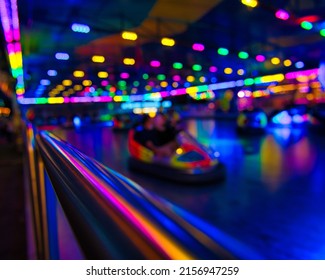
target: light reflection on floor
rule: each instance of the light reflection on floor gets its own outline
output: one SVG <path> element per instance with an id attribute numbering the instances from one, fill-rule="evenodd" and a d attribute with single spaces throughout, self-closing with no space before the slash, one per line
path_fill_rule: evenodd
<path id="1" fill-rule="evenodd" d="M 180 185 L 150 177 L 130 172 L 126 166 L 128 155 L 126 147 L 126 133 L 113 133 L 110 128 L 85 128 L 78 131 L 70 130 L 60 130 L 56 133 L 84 152 L 134 180 L 144 187 L 155 192 L 201 217 L 262 253 L 267 259 L 325 259 L 325 138 L 321 136 L 309 135 L 304 129 L 276 128 L 269 129 L 266 135 L 254 137 L 237 137 L 232 121 L 192 120 L 188 122 L 188 131 L 202 143 L 220 152 L 222 161 L 227 165 L 227 178 L 224 182 L 197 187 Z"/>

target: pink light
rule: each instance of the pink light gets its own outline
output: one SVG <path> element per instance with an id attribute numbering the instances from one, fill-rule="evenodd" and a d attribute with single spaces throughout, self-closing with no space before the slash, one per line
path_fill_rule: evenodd
<path id="1" fill-rule="evenodd" d="M 174 75 L 173 78 L 173 80 L 177 82 L 181 81 L 181 77 L 178 75 Z"/>
<path id="2" fill-rule="evenodd" d="M 123 79 L 128 79 L 130 75 L 128 73 L 124 72 L 120 74 L 120 77 Z"/>
<path id="3" fill-rule="evenodd" d="M 264 57 L 266 56 L 261 55 L 257 55 L 256 57 L 256 61 L 260 62 L 264 62 L 266 58 Z"/>
<path id="4" fill-rule="evenodd" d="M 165 91 L 163 92 L 160 93 L 160 94 L 162 98 L 168 97 L 169 96 L 169 92 Z"/>
<path id="5" fill-rule="evenodd" d="M 288 12 L 282 9 L 280 9 L 276 11 L 275 16 L 279 19 L 284 20 L 288 20 L 290 16 Z"/>
<path id="6" fill-rule="evenodd" d="M 156 84 L 152 81 L 149 81 L 148 84 L 150 87 L 154 87 L 155 85 Z"/>
<path id="7" fill-rule="evenodd" d="M 216 66 L 210 66 L 209 69 L 210 72 L 213 73 L 217 72 L 217 70 L 218 70 Z"/>
<path id="8" fill-rule="evenodd" d="M 317 68 L 315 69 L 313 69 L 301 71 L 290 72 L 286 74 L 285 73 L 285 78 L 288 79 L 295 79 L 300 76 L 307 76 L 314 75 L 318 75 L 318 73 L 319 69 Z"/>
<path id="9" fill-rule="evenodd" d="M 154 67 L 160 67 L 161 63 L 160 62 L 156 60 L 152 60 L 150 63 L 151 66 Z"/>
<path id="10" fill-rule="evenodd" d="M 103 80 L 101 83 L 101 85 L 105 87 L 106 86 L 108 86 L 109 82 L 107 80 Z"/>
<path id="11" fill-rule="evenodd" d="M 194 43 L 192 46 L 192 49 L 196 51 L 200 51 L 200 52 L 204 50 L 205 48 L 203 44 L 198 43 Z"/>

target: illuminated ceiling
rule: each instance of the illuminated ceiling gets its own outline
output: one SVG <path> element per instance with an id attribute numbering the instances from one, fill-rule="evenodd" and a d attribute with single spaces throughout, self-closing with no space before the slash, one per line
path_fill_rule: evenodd
<path id="1" fill-rule="evenodd" d="M 84 0 L 54 1 L 32 0 L 18 1 L 26 92 L 24 97 L 73 96 L 85 95 L 84 89 L 90 86 L 100 90 L 99 95 L 108 87 L 113 87 L 113 94 L 122 95 L 159 91 L 175 88 L 205 83 L 221 82 L 297 70 L 296 63 L 303 62 L 298 68 L 306 69 L 318 67 L 320 61 L 324 56 L 324 37 L 320 33 L 325 27 L 325 0 L 299 0 L 283 1 L 260 0 L 257 8 L 250 8 L 244 5 L 238 0 L 136 0 L 122 0 L 116 1 L 98 0 L 88 1 Z M 125 40 L 120 36 L 123 30 L 135 32 L 138 36 L 136 41 Z M 287 21 L 274 17 L 277 9 L 284 9 L 291 15 Z M 173 47 L 161 46 L 161 37 L 167 37 L 176 40 Z M 89 26 L 89 33 L 75 32 L 71 29 L 73 23 L 85 24 L 73 28 L 86 32 Z M 303 21 L 311 22 L 312 28 L 308 30 L 300 26 Z M 202 47 L 204 51 L 192 50 L 195 43 Z M 135 59 L 129 65 L 125 65 L 125 58 Z M 63 58 L 68 55 L 68 60 L 59 60 L 55 57 Z M 237 57 L 240 51 L 243 57 Z M 248 54 L 249 58 L 242 59 Z"/>

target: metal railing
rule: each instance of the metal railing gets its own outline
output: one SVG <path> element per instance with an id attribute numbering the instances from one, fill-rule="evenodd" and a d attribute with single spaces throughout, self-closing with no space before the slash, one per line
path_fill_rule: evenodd
<path id="1" fill-rule="evenodd" d="M 35 151 L 29 155 L 35 159 L 28 161 L 32 171 L 31 189 L 33 200 L 34 215 L 38 245 L 41 249 L 40 258 L 60 258 L 59 254 L 53 252 L 57 243 L 53 242 L 53 230 L 51 218 L 51 191 L 62 208 L 79 246 L 82 252 L 80 258 L 95 259 L 260 259 L 260 255 L 206 222 L 183 209 L 146 190 L 127 178 L 82 153 L 71 145 L 48 132 L 42 131 L 36 134 Z"/>

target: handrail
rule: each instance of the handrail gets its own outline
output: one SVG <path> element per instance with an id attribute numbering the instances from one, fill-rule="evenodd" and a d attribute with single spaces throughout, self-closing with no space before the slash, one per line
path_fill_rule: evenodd
<path id="1" fill-rule="evenodd" d="M 38 149 L 57 196 L 86 257 L 90 259 L 242 259 L 261 259 L 260 255 L 199 218 L 171 203 L 147 191 L 132 181 L 84 154 L 68 143 L 48 132 L 42 131 L 36 137 Z"/>

